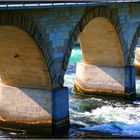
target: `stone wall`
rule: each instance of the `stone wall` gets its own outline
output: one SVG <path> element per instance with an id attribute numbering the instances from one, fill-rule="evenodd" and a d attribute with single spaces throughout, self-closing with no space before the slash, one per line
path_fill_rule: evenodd
<path id="1" fill-rule="evenodd" d="M 134 63 L 136 67 L 140 67 L 140 47 L 138 48 L 136 48 L 135 60 Z"/>
<path id="2" fill-rule="evenodd" d="M 135 47 L 137 43 L 137 40 L 140 34 L 140 28 L 139 24 L 140 20 L 140 4 L 120 4 L 122 5 L 109 6 L 83 7 L 42 9 L 30 10 L 4 10 L 0 11 L 0 25 L 2 26 L 7 25 L 19 27 L 29 34 L 36 43 L 36 45 L 39 49 L 43 56 L 46 64 L 43 63 L 43 67 L 45 64 L 47 68 L 47 74 L 43 75 L 42 79 L 48 74 L 50 78 L 50 82 L 46 85 L 52 85 L 50 90 L 28 89 L 26 84 L 25 88 L 18 88 L 23 85 L 18 83 L 18 87 L 8 87 L 4 85 L 0 85 L 0 113 L 1 121 L 4 122 L 12 121 L 22 123 L 49 123 L 56 124 L 68 118 L 68 98 L 67 89 L 63 87 L 64 80 L 64 76 L 69 60 L 73 46 L 79 35 L 84 29 L 87 24 L 93 19 L 97 17 L 103 17 L 109 20 L 115 28 L 118 34 L 120 41 L 122 49 L 124 61 L 125 69 L 120 67 L 92 66 L 84 64 L 78 64 L 76 75 L 77 75 L 77 82 L 81 83 L 84 90 L 104 92 L 114 92 L 122 95 L 125 92 L 135 92 L 135 82 L 134 67 L 130 67 L 134 65 L 134 61 Z M 13 33 L 13 37 L 18 44 L 20 46 L 20 42 L 16 37 L 15 33 Z M 37 76 L 41 70 L 44 74 L 44 69 L 36 69 L 35 67 Z M 40 80 L 35 76 L 36 80 L 32 77 L 31 79 L 36 83 Z M 15 49 L 14 57 L 17 57 L 17 52 L 16 52 L 19 48 Z M 43 68 L 42 67 L 41 62 L 39 60 L 39 67 Z M 15 46 L 9 43 L 5 46 Z M 6 54 L 4 51 L 3 56 L 8 58 Z M 29 52 L 30 56 L 35 50 Z M 114 54 L 114 58 L 118 56 L 118 54 Z M 20 80 L 22 80 L 22 71 L 21 73 Z M 8 48 L 6 50 L 11 49 L 11 53 L 13 48 Z M 0 51 L 1 57 L 3 52 L 3 51 Z M 13 77 L 18 79 L 17 75 Z M 24 80 L 28 83 L 28 79 Z M 1 32 L 0 36 L 4 35 Z M 3 44 L 3 39 L 0 43 Z M 2 27 L 0 27 L 1 31 L 2 32 Z M 35 87 L 41 88 L 36 85 Z M 24 53 L 29 51 L 23 51 Z M 60 88 L 59 90 L 54 88 Z M 8 38 L 9 42 L 11 40 Z M 30 77 L 32 73 L 28 76 Z M 6 65 L 6 62 L 3 64 Z"/>
<path id="3" fill-rule="evenodd" d="M 44 128 L 40 127 L 40 132 L 42 128 L 43 129 L 48 128 L 48 131 L 52 131 L 52 127 L 56 126 L 55 127 L 68 125 L 69 116 L 68 105 L 68 93 L 67 88 L 55 89 L 51 90 L 22 88 L 0 85 L 0 124 L 7 126 L 13 127 L 21 129 L 22 129 L 24 125 L 26 127 L 23 129 L 33 126 L 36 128 L 38 126 L 42 126 L 42 124 Z M 16 124 L 13 126 L 8 124 Z"/>
<path id="4" fill-rule="evenodd" d="M 0 115 L 1 121 L 13 122 L 30 124 L 47 123 L 49 123 L 49 125 L 52 121 L 52 96 L 50 91 L 48 90 L 30 89 L 24 88 L 20 88 L 8 86 L 1 85 L 0 88 Z"/>
<path id="5" fill-rule="evenodd" d="M 86 7 L 81 7 L 79 8 L 62 8 L 46 9 L 42 10 L 28 11 L 23 14 L 28 17 L 31 15 L 31 17 L 34 22 L 37 26 L 41 32 L 44 38 L 47 42 L 47 51 L 49 51 L 49 56 L 46 57 L 48 64 L 49 65 L 51 65 L 51 73 L 55 73 L 51 77 L 52 85 L 56 86 L 59 85 L 63 85 L 64 80 L 63 78 L 65 71 L 65 70 L 63 67 L 64 58 L 67 48 L 68 41 L 70 37 L 70 35 L 72 31 L 80 20 L 84 14 L 85 12 Z M 52 59 L 52 62 L 50 62 L 50 59 Z"/>
<path id="6" fill-rule="evenodd" d="M 91 65 L 80 63 L 77 64 L 76 73 L 76 80 L 75 84 L 81 88 L 84 92 L 89 92 L 99 94 L 97 93 L 105 94 L 103 93 L 119 94 L 124 95 L 125 91 L 125 71 L 123 67 L 115 67 L 99 66 Z"/>
<path id="7" fill-rule="evenodd" d="M 135 4 L 131 3 L 133 4 L 128 4 L 113 6 L 86 7 L 60 8 L 28 10 L 24 10 L 0 11 L 0 19 L 1 17 L 0 25 L 13 25 L 23 29 L 33 38 L 38 46 L 42 52 L 48 68 L 51 81 L 52 87 L 59 87 L 63 85 L 64 79 L 64 74 L 66 70 L 74 43 L 78 38 L 79 34 L 90 21 L 96 17 L 103 17 L 108 19 L 112 24 L 115 28 L 119 36 L 122 48 L 125 66 L 133 65 L 133 61 L 130 65 L 130 61 L 132 61 L 133 57 L 136 39 L 134 39 L 136 35 L 136 31 L 138 27 L 140 19 L 139 12 L 139 4 Z"/>

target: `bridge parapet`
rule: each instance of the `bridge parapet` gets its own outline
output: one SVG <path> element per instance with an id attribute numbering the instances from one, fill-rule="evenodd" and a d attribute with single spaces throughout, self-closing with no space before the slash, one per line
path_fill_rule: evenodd
<path id="1" fill-rule="evenodd" d="M 0 4 L 0 9 L 28 9 L 45 8 L 52 8 L 71 7 L 88 6 L 98 6 L 103 5 L 101 6 L 118 4 L 127 3 L 133 3 L 140 2 L 140 0 L 65 0 L 61 1 L 53 0 L 47 0 L 49 1 L 44 0 L 38 1 L 40 0 L 29 0 L 31 1 L 25 0 L 16 1 L 14 0 L 7 0 L 5 1 L 1 1 Z"/>

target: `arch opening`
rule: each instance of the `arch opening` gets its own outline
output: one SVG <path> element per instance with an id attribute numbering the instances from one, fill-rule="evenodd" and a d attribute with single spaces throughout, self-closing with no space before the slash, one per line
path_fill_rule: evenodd
<path id="1" fill-rule="evenodd" d="M 138 95 L 139 97 L 140 95 L 140 38 L 139 38 L 136 46 L 135 51 L 134 63 L 136 76 L 136 92 Z"/>
<path id="2" fill-rule="evenodd" d="M 97 17 L 93 19 L 85 26 L 85 27 L 78 37 L 78 41 L 82 50 L 83 59 L 82 62 L 77 64 L 76 73 L 75 88 L 77 92 L 82 92 L 80 91 L 87 93 L 87 92 L 98 93 L 117 93 L 122 95 L 123 94 L 124 96 L 125 88 L 125 79 L 124 62 L 121 44 L 117 33 L 114 27 L 108 19 L 101 17 Z"/>
<path id="3" fill-rule="evenodd" d="M 23 87 L 30 88 L 51 89 L 50 75 L 48 69 L 48 67 L 45 61 L 40 49 L 37 46 L 34 40 L 23 30 L 19 28 L 14 26 L 10 26 L 6 25 L 7 26 L 0 26 L 0 76 L 1 84 L 11 86 Z"/>
<path id="4" fill-rule="evenodd" d="M 96 18 L 92 20 L 88 23 L 84 29 L 80 34 L 78 39 L 80 43 L 81 49 L 82 47 L 83 57 L 83 62 L 87 64 L 103 66 L 111 66 L 120 67 L 124 66 L 124 62 L 123 57 L 122 50 L 119 38 L 115 28 L 114 27 L 110 22 L 108 19 L 101 17 L 96 17 Z"/>
<path id="5" fill-rule="evenodd" d="M 124 111 L 124 107 L 122 107 L 124 102 L 120 102 L 120 97 L 118 101 L 117 100 L 118 98 L 115 99 L 114 106 L 112 106 L 111 100 L 112 100 L 110 96 L 107 96 L 108 99 L 105 98 L 107 97 L 99 97 L 95 96 L 95 98 L 89 98 L 89 96 L 84 96 L 86 97 L 81 99 L 81 97 L 77 101 L 77 95 L 75 101 L 74 100 L 73 102 L 74 98 L 70 99 L 70 106 L 71 122 L 75 124 L 76 121 L 78 116 L 78 123 L 85 124 L 89 126 L 93 123 L 93 124 L 96 122 L 90 122 L 91 121 L 91 115 L 93 119 L 93 111 L 95 111 L 97 110 L 97 115 L 101 111 L 99 110 L 103 108 L 101 106 L 96 107 L 99 109 L 94 108 L 98 104 L 95 99 L 97 98 L 102 100 L 101 101 L 108 101 L 109 104 L 107 108 L 106 106 L 101 113 L 102 114 L 104 113 L 104 109 L 106 108 L 111 115 L 112 116 L 113 112 L 115 112 L 116 118 L 113 119 L 116 121 L 122 121 L 122 117 L 121 116 L 119 120 L 118 117 L 120 113 L 120 112 Z M 120 81 L 121 80 L 122 85 L 123 85 L 121 89 L 122 92 L 125 92 L 125 74 L 124 61 L 122 52 L 121 45 L 113 45 L 112 46 L 111 50 L 108 49 L 108 51 L 105 56 L 107 56 L 100 62 L 97 56 L 98 63 L 96 63 L 96 59 L 93 58 L 94 56 L 91 50 L 89 52 L 90 55 L 87 55 L 87 60 L 84 56 L 84 53 L 87 51 L 83 51 L 84 49 L 82 48 L 83 53 L 83 57 L 84 57 L 83 62 L 79 62 L 81 63 L 84 63 L 86 65 L 92 65 L 99 66 L 100 69 L 102 66 L 106 67 L 111 68 L 111 67 L 117 70 L 117 72 L 113 71 L 114 81 L 111 83 L 115 84 Z M 66 75 L 65 75 L 67 79 L 67 74 L 69 79 L 72 79 L 73 75 L 73 68 L 72 61 L 74 61 L 74 55 L 76 59 L 79 54 L 76 47 L 74 47 L 72 51 L 71 57 L 69 63 L 69 64 Z M 125 117 L 128 116 L 127 119 L 129 120 L 124 119 L 124 123 L 129 123 L 133 120 L 128 118 L 132 118 L 132 111 L 129 111 L 129 114 L 128 111 L 130 107 L 129 104 L 127 109 L 127 103 L 124 104 L 126 110 L 128 110 L 125 113 Z M 87 82 L 84 83 L 90 84 L 90 81 L 89 81 L 90 77 L 94 75 L 94 77 L 98 77 L 98 79 L 100 79 L 104 76 L 102 75 L 97 76 L 98 72 L 96 71 L 97 72 L 94 71 L 93 73 L 90 71 L 89 79 L 87 77 Z M 116 105 L 118 102 L 119 100 L 119 104 L 121 104 L 121 107 L 118 108 L 121 109 L 121 110 L 116 113 Z M 84 69 L 79 68 L 79 71 L 82 71 L 81 73 L 83 74 L 84 72 L 86 78 L 87 76 L 87 72 L 85 68 L 83 72 L 83 70 Z M 86 114 L 88 114 L 92 113 L 88 120 L 88 122 L 87 120 L 88 116 L 85 117 L 84 110 L 83 112 L 84 108 L 86 110 Z M 118 73 L 119 69 L 120 67 L 120 74 L 116 75 L 121 79 L 118 82 L 114 75 L 115 75 Z M 86 35 L 85 37 L 85 45 L 81 42 L 80 46 L 85 48 L 86 50 L 86 44 L 88 41 L 86 42 Z M 102 42 L 102 46 L 103 44 L 104 46 L 101 51 L 102 55 L 103 53 L 103 51 L 106 46 L 104 43 L 110 43 L 108 42 Z M 112 73 L 111 69 L 107 69 L 106 73 L 110 74 L 111 71 Z M 110 55 L 111 51 L 113 51 L 114 55 L 111 57 L 107 55 Z M 110 120 L 110 122 L 108 121 L 109 123 L 113 121 L 112 120 L 113 117 L 105 120 Z M 104 80 L 105 84 L 109 82 L 109 79 L 105 80 L 107 79 Z M 103 84 L 99 83 L 96 84 L 99 84 L 101 88 L 102 87 L 104 86 L 105 87 Z M 119 40 L 116 32 L 116 40 L 120 41 Z M 81 114 L 81 112 L 84 114 L 79 117 L 79 111 Z M 107 38 L 107 37 L 106 34 L 101 38 Z M 116 48 L 116 50 L 113 50 L 114 48 L 114 46 L 117 47 L 119 46 L 119 48 Z M 87 41 L 89 37 L 88 35 L 90 35 L 87 32 Z M 97 44 L 99 47 L 98 42 L 100 43 L 101 40 L 100 39 L 97 43 Z M 104 117 L 105 118 L 109 117 L 105 114 Z M 88 59 L 88 56 L 91 56 L 91 59 Z M 92 107 L 92 103 L 95 103 L 96 105 L 93 105 Z M 97 120 L 97 118 L 101 115 L 97 116 L 95 115 Z M 111 36 L 107 39 L 109 40 L 112 36 Z M 92 42 L 90 46 L 92 47 Z M 111 107 L 112 109 L 110 110 L 109 108 Z M 89 122 L 91 123 L 88 124 L 86 123 Z M 118 41 L 117 44 L 120 44 Z M 94 38 L 92 38 L 93 40 L 94 42 Z M 82 80 L 82 76 L 83 76 L 82 74 L 81 78 Z M 114 85 L 112 85 L 114 89 Z M 96 27 L 95 25 L 93 28 Z M 96 45 L 93 46 L 96 47 Z M 91 82 L 95 82 L 93 81 L 91 81 Z M 120 89 L 119 87 L 118 91 Z M 83 94 L 82 91 L 81 94 Z M 86 99 L 86 100 L 83 99 L 87 98 Z M 97 48 L 92 48 L 95 49 Z M 88 87 L 83 87 L 86 88 Z M 136 113 L 137 115 L 137 110 Z"/>

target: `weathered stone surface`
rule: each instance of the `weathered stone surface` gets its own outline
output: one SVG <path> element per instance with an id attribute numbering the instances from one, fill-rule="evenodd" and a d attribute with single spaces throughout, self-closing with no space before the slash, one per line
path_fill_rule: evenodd
<path id="1" fill-rule="evenodd" d="M 89 82 L 86 76 L 81 77 L 85 72 L 81 76 L 78 73 L 78 78 L 86 82 L 88 88 L 94 87 L 98 91 L 115 91 L 122 95 L 126 92 L 135 92 L 135 79 L 134 60 L 136 44 L 140 34 L 140 28 L 139 24 L 140 20 L 140 4 L 135 4 L 129 4 L 110 6 L 83 7 L 69 8 L 56 8 L 50 9 L 28 10 L 6 10 L 0 11 L 0 41 L 1 47 L 0 55 L 1 59 L 0 66 L 0 75 L 4 83 L 8 85 L 13 85 L 19 87 L 7 87 L 1 84 L 0 108 L 1 121 L 2 120 L 10 121 L 7 119 L 12 119 L 16 122 L 15 117 L 18 122 L 32 123 L 31 122 L 47 123 L 53 120 L 54 122 L 59 123 L 59 121 L 67 120 L 68 114 L 68 102 L 67 89 L 53 89 L 63 87 L 64 80 L 64 76 L 69 60 L 73 46 L 79 35 L 91 23 L 93 19 L 98 18 L 110 21 L 108 25 L 102 26 L 100 23 L 98 28 L 103 29 L 100 32 L 101 35 L 95 33 L 100 31 L 98 30 L 92 30 L 93 26 L 90 27 L 86 35 L 88 38 L 92 38 L 97 42 L 91 41 L 90 46 L 95 45 L 93 46 L 100 48 L 100 43 L 102 46 L 102 50 L 88 50 L 82 55 L 86 55 L 90 54 L 90 60 L 95 62 L 91 64 L 96 64 L 96 61 L 100 61 L 99 66 L 92 66 L 93 70 L 86 74 L 91 73 L 93 76 L 96 72 L 96 76 L 91 78 L 91 75 L 89 77 Z M 49 88 L 53 90 L 26 89 L 18 88 L 23 87 Z M 65 99 L 62 104 L 66 104 L 66 109 L 59 111 L 61 104 L 59 100 Z M 4 27 L 9 27 L 10 26 L 12 33 L 11 33 Z M 87 64 L 82 64 L 82 71 L 91 70 L 89 69 L 84 69 L 83 65 Z M 34 47 L 28 50 L 26 50 L 28 45 Z M 86 41 L 84 36 L 81 40 L 81 42 Z M 111 35 L 107 36 L 106 29 Z M 20 61 L 13 61 L 13 55 L 15 60 L 20 59 Z M 109 24 L 111 24 L 116 29 L 113 29 Z M 14 30 L 13 30 L 17 27 L 22 29 Z M 121 67 L 125 65 L 125 70 Z M 43 107 L 39 111 L 39 106 Z M 40 120 L 40 118 L 45 116 L 45 118 Z M 20 56 L 24 55 L 21 60 Z M 140 63 L 136 61 L 136 65 Z M 109 66 L 119 66 L 117 67 L 111 67 Z M 100 71 L 102 67 L 104 71 Z M 79 73 L 81 69 L 76 71 Z M 9 75 L 7 79 L 5 75 Z M 140 61 L 135 54 L 138 61 Z M 56 111 L 52 113 L 53 109 Z M 47 93 L 46 97 L 43 96 Z M 117 38 L 117 32 L 119 38 Z M 30 38 L 34 38 L 34 41 Z M 17 117 L 19 114 L 20 118 Z"/>
<path id="2" fill-rule="evenodd" d="M 102 66 L 124 66 L 124 62 L 123 57 L 121 45 L 116 31 L 112 24 L 111 25 L 110 21 L 105 18 L 98 17 L 90 21 L 88 24 L 80 34 L 78 39 L 82 50 L 83 56 L 83 62 L 87 64 Z"/>
<path id="3" fill-rule="evenodd" d="M 124 67 L 118 67 L 100 66 L 91 65 L 87 64 L 79 63 L 77 64 L 76 73 L 76 79 L 75 84 L 81 88 L 85 93 L 88 92 L 95 94 L 94 93 L 98 94 L 99 93 L 101 94 L 108 93 L 116 95 L 118 94 L 124 96 L 125 92 L 125 72 Z"/>
<path id="4" fill-rule="evenodd" d="M 51 91 L 47 90 L 34 89 L 22 88 L 8 86 L 2 85 L 0 87 L 1 92 L 0 93 L 0 121 L 9 122 L 14 122 L 24 124 L 49 124 L 49 126 L 52 122 L 52 95 Z"/>
<path id="5" fill-rule="evenodd" d="M 93 19 L 97 17 L 103 17 L 109 20 L 116 29 L 117 32 L 120 39 L 124 61 L 124 65 L 126 66 L 130 65 L 134 65 L 134 52 L 138 36 L 137 34 L 139 34 L 138 27 L 140 19 L 139 12 L 139 4 L 125 4 L 126 5 L 110 6 L 91 7 L 63 8 L 44 9 L 34 10 L 28 10 L 0 11 L 0 25 L 13 25 L 23 29 L 32 36 L 41 50 L 43 54 L 45 60 L 48 66 L 48 69 L 51 81 L 52 87 L 58 87 L 63 85 L 63 80 L 58 80 L 63 77 L 67 67 L 72 48 L 75 42 L 78 38 L 80 32 L 84 30 L 85 26 Z M 59 63 L 59 67 L 55 66 Z"/>
<path id="6" fill-rule="evenodd" d="M 2 84 L 16 86 L 21 87 L 40 88 L 44 88 L 49 89 L 51 88 L 51 84 L 50 75 L 48 70 L 48 66 L 46 64 L 43 56 L 40 50 L 37 46 L 33 39 L 23 30 L 13 26 L 0 26 L 0 75 L 1 79 L 0 79 Z"/>
<path id="7" fill-rule="evenodd" d="M 62 88 L 50 90 L 38 89 L 21 88 L 10 86 L 0 85 L 0 125 L 2 126 L 19 128 L 22 129 L 22 128 L 26 129 L 34 127 L 35 129 L 39 127 L 40 127 L 40 132 L 42 128 L 43 129 L 45 130 L 47 128 L 49 132 L 52 132 L 52 128 L 56 129 L 57 127 L 61 127 L 68 126 L 69 124 L 69 110 L 68 103 L 69 105 L 68 98 L 68 89 L 66 88 Z M 13 127 L 12 124 L 16 124 Z"/>

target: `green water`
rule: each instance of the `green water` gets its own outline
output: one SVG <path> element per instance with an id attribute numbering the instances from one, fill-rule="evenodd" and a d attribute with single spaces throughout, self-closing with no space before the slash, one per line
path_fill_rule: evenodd
<path id="1" fill-rule="evenodd" d="M 103 133 L 106 135 L 110 134 L 110 136 L 115 136 L 113 135 L 121 136 L 140 137 L 140 109 L 139 105 L 136 105 L 131 102 L 127 101 L 123 99 L 112 98 L 93 96 L 95 97 L 90 97 L 86 96 L 81 98 L 80 96 L 74 96 L 73 85 L 74 84 L 76 67 L 77 62 L 82 62 L 82 53 L 80 48 L 76 47 L 74 47 L 72 52 L 70 60 L 67 71 L 65 75 L 65 86 L 69 87 L 69 89 L 70 97 L 69 95 L 70 115 L 71 129 L 69 130 L 73 129 L 72 125 L 81 125 L 88 132 L 84 132 L 84 136 L 93 138 L 97 136 L 92 132 L 98 132 Z M 81 133 L 76 129 L 74 127 L 74 131 L 70 131 L 70 135 L 77 137 L 78 133 L 79 137 L 83 136 L 83 130 Z M 137 91 L 138 93 L 140 88 L 139 82 L 137 79 L 136 84 Z M 118 125 L 115 124 L 119 124 L 119 128 L 118 130 Z M 90 133 L 88 133 L 89 130 Z M 105 128 L 104 126 L 105 123 Z"/>
<path id="2" fill-rule="evenodd" d="M 82 57 L 82 52 L 78 45 L 72 50 L 72 51 L 69 63 L 70 65 L 75 64 L 79 62 L 82 62 L 83 56 Z"/>

